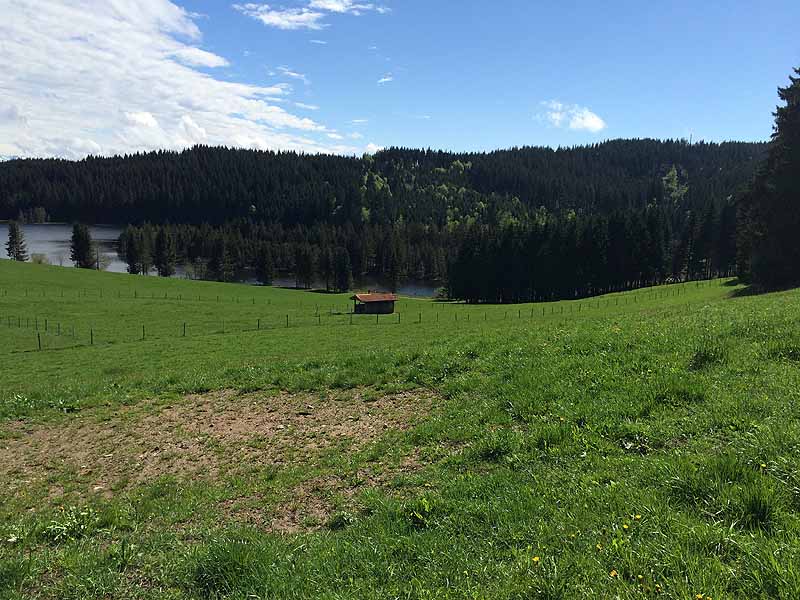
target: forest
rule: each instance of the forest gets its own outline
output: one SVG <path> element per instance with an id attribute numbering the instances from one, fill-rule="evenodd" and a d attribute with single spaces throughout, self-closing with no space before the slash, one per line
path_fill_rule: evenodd
<path id="1" fill-rule="evenodd" d="M 736 267 L 737 199 L 747 189 L 768 148 L 765 143 L 690 143 L 684 140 L 633 139 L 569 148 L 524 147 L 486 153 L 461 153 L 393 148 L 359 158 L 204 147 L 109 158 L 90 157 L 79 162 L 51 159 L 16 160 L 0 164 L 0 218 L 124 224 L 119 253 L 132 273 L 172 275 L 179 264 L 194 277 L 230 281 L 252 274 L 268 285 L 277 274 L 294 277 L 301 288 L 321 280 L 330 291 L 346 290 L 362 276 L 377 277 L 393 289 L 407 278 L 440 282 L 451 298 L 477 302 L 512 302 L 581 297 L 612 290 L 733 273 Z"/>

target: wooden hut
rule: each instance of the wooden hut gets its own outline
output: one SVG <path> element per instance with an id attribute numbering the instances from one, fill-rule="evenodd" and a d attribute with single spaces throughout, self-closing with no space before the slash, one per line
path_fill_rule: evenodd
<path id="1" fill-rule="evenodd" d="M 368 293 L 366 294 L 356 294 L 350 298 L 354 301 L 354 314 L 390 314 L 394 313 L 395 303 L 397 299 L 396 295 L 387 293 Z"/>

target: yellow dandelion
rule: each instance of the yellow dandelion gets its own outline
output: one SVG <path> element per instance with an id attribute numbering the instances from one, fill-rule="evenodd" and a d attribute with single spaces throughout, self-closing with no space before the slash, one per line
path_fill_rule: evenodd
<path id="1" fill-rule="evenodd" d="M 642 575 L 638 575 L 637 578 L 639 581 L 643 581 L 644 580 L 644 576 Z"/>
<path id="2" fill-rule="evenodd" d="M 598 543 L 596 545 L 596 549 L 599 551 L 601 551 L 603 547 L 602 544 Z"/>
<path id="3" fill-rule="evenodd" d="M 540 561 L 540 557 L 538 556 L 534 556 L 532 560 L 535 565 L 538 565 Z"/>
<path id="4" fill-rule="evenodd" d="M 766 469 L 767 467 L 768 466 L 764 463 L 760 463 L 762 464 L 760 465 L 762 469 Z"/>
<path id="5" fill-rule="evenodd" d="M 627 530 L 629 529 L 629 525 L 627 523 L 623 524 L 623 530 Z"/>
<path id="6" fill-rule="evenodd" d="M 638 515 L 635 515 L 634 519 L 637 521 L 641 520 L 642 516 L 640 514 L 636 514 Z"/>
<path id="7" fill-rule="evenodd" d="M 615 578 L 618 576 L 618 573 L 616 569 L 612 569 L 610 572 L 610 577 Z"/>
<path id="8" fill-rule="evenodd" d="M 695 595 L 695 600 L 703 600 L 704 598 L 704 594 L 700 593 Z"/>

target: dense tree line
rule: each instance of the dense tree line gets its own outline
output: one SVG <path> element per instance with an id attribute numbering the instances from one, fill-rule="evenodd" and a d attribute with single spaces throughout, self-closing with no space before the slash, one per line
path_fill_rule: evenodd
<path id="1" fill-rule="evenodd" d="M 774 130 L 765 161 L 759 167 L 752 183 L 739 200 L 739 234 L 738 255 L 740 272 L 759 287 L 769 289 L 800 284 L 800 77 L 792 76 L 788 87 L 778 89 L 779 98 L 784 103 L 776 109 Z M 795 69 L 795 75 L 800 75 L 800 69 Z"/>
<path id="2" fill-rule="evenodd" d="M 448 254 L 453 236 L 445 231 L 419 225 L 399 224 L 390 227 L 364 226 L 357 229 L 352 226 L 316 225 L 310 228 L 299 226 L 288 228 L 278 225 L 255 224 L 243 221 L 222 226 L 200 225 L 156 225 L 128 226 L 121 234 L 118 252 L 131 274 L 147 274 L 154 270 L 161 275 L 171 275 L 179 265 L 189 276 L 227 281 L 253 276 L 269 285 L 278 274 L 294 276 L 297 286 L 308 288 L 320 280 L 328 290 L 341 291 L 351 288 L 354 278 L 370 277 L 385 280 L 389 286 L 396 288 L 406 278 L 444 282 L 447 274 Z"/>
<path id="3" fill-rule="evenodd" d="M 39 208 L 52 221 L 111 223 L 152 223 L 223 224 L 243 219 L 258 223 L 311 226 L 317 223 L 336 225 L 393 225 L 399 221 L 443 227 L 473 219 L 488 224 L 543 208 L 555 214 L 571 210 L 588 214 L 608 214 L 615 210 L 642 209 L 651 204 L 674 205 L 662 186 L 663 176 L 675 166 L 681 180 L 690 181 L 690 189 L 674 210 L 700 210 L 710 202 L 724 198 L 749 180 L 766 147 L 763 143 L 694 143 L 643 139 L 610 141 L 594 145 L 562 149 L 527 147 L 487 153 L 458 153 L 394 148 L 360 158 L 200 147 L 177 153 L 164 151 L 111 158 L 89 158 L 77 162 L 55 159 L 14 160 L 0 163 L 0 218 L 11 219 Z"/>
<path id="4" fill-rule="evenodd" d="M 38 213 L 55 220 L 131 223 L 120 238 L 120 255 L 132 273 L 172 275 L 179 267 L 195 277 L 231 280 L 253 275 L 267 284 L 279 275 L 293 277 L 300 288 L 321 281 L 330 290 L 347 289 L 354 278 L 378 277 L 394 289 L 406 278 L 446 282 L 452 297 L 476 301 L 516 301 L 537 298 L 575 297 L 615 289 L 730 272 L 735 254 L 735 208 L 730 198 L 751 179 L 756 164 L 765 156 L 766 144 L 733 142 L 720 144 L 646 140 L 614 140 L 595 145 L 563 149 L 525 147 L 488 153 L 459 153 L 394 148 L 360 158 L 198 147 L 180 153 L 162 152 L 73 162 L 58 160 L 16 160 L 0 164 L 0 216 Z"/>

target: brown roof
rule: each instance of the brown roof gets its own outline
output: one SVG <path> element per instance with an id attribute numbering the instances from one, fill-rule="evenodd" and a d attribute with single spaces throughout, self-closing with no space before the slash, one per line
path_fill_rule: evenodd
<path id="1" fill-rule="evenodd" d="M 356 294 L 351 298 L 363 303 L 396 301 L 398 297 L 394 294 L 386 293 L 371 293 L 367 294 Z"/>

